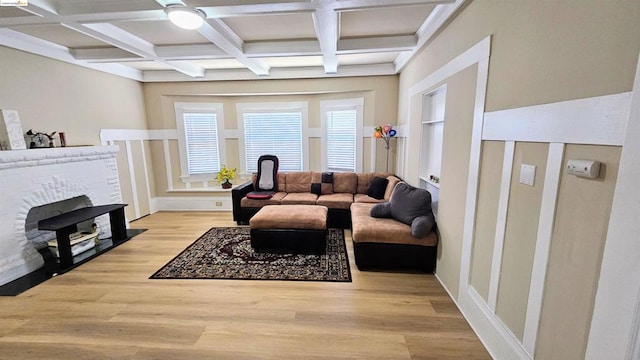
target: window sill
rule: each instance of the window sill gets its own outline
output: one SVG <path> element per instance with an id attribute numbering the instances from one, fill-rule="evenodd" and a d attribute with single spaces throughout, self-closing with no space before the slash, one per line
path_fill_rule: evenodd
<path id="1" fill-rule="evenodd" d="M 206 187 L 200 188 L 180 189 L 176 189 L 168 190 L 165 192 L 170 193 L 201 193 L 205 192 L 212 193 L 229 193 L 235 188 L 242 184 L 237 184 L 239 185 L 234 185 L 233 187 L 228 189 L 224 189 L 220 187 Z"/>

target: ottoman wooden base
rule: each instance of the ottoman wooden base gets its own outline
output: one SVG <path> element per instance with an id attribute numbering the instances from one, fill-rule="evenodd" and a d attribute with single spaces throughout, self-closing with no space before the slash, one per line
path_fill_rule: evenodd
<path id="1" fill-rule="evenodd" d="M 284 229 L 250 229 L 251 241 L 251 245 L 256 252 L 268 252 L 277 249 L 293 253 L 314 254 L 323 254 L 326 250 L 326 244 L 327 230 Z"/>

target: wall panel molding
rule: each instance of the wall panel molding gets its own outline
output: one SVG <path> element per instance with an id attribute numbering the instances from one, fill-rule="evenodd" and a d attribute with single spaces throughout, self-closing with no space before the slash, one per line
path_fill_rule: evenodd
<path id="1" fill-rule="evenodd" d="M 489 290 L 487 302 L 490 309 L 495 313 L 497 301 L 500 277 L 502 265 L 502 259 L 506 229 L 507 221 L 507 214 L 509 198 L 511 188 L 511 184 L 515 146 L 515 142 L 510 141 L 505 143 L 499 201 L 496 220 L 496 227 L 489 286 Z"/>
<path id="2" fill-rule="evenodd" d="M 629 110 L 631 96 L 630 92 L 617 94 L 572 100 L 533 106 L 490 112 L 486 113 L 483 132 L 483 140 L 521 141 L 607 145 L 614 145 L 621 146 L 623 142 Z"/>
<path id="3" fill-rule="evenodd" d="M 542 196 L 535 252 L 533 261 L 524 331 L 523 344 L 528 353 L 534 358 L 536 342 L 540 320 L 546 276 L 550 252 L 560 179 L 563 168 L 563 158 L 565 145 L 561 143 L 551 143 L 549 149 Z"/>

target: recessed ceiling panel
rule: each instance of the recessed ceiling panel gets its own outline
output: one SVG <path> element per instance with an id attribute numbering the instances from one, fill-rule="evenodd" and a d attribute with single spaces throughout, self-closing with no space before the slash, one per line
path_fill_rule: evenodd
<path id="1" fill-rule="evenodd" d="M 24 26 L 14 29 L 14 30 L 55 43 L 56 44 L 71 48 L 103 47 L 109 45 L 101 41 L 91 37 L 59 25 L 45 25 L 41 26 Z"/>
<path id="2" fill-rule="evenodd" d="M 238 35 L 245 41 L 275 40 L 288 39 L 307 39 L 316 37 L 311 13 L 303 13 L 301 14 L 292 14 L 270 15 L 236 17 L 224 18 L 223 21 Z"/>
<path id="3" fill-rule="evenodd" d="M 92 14 L 105 12 L 110 13 L 116 13 L 130 11 L 160 10 L 164 9 L 162 5 L 155 1 L 143 0 L 89 0 L 47 0 L 47 3 L 51 4 L 58 14 L 62 15 L 85 14 Z"/>
<path id="4" fill-rule="evenodd" d="M 245 66 L 237 60 L 233 59 L 212 59 L 208 60 L 194 60 L 190 62 L 193 64 L 198 65 L 204 68 L 209 70 L 222 69 L 228 68 L 229 69 L 244 68 Z"/>
<path id="5" fill-rule="evenodd" d="M 0 18 L 20 17 L 35 16 L 31 14 L 23 10 L 22 11 L 20 7 L 8 6 L 2 6 L 4 7 L 0 7 Z"/>
<path id="6" fill-rule="evenodd" d="M 354 54 L 342 55 L 338 55 L 338 59 L 339 65 L 348 65 L 371 64 L 377 64 L 392 63 L 400 53 L 396 52 L 385 52 L 383 53 Z"/>
<path id="7" fill-rule="evenodd" d="M 210 42 L 196 31 L 182 29 L 167 21 L 159 20 L 157 21 L 125 21 L 117 22 L 116 25 L 120 28 L 155 45 L 172 45 L 198 43 L 208 43 Z"/>
<path id="8" fill-rule="evenodd" d="M 386 35 L 384 36 L 397 35 L 406 35 L 415 34 L 419 28 L 436 6 L 434 5 L 421 5 L 417 6 L 390 7 L 353 11 L 341 12 L 340 38 Z"/>
<path id="9" fill-rule="evenodd" d="M 274 67 L 314 67 L 323 65 L 323 60 L 322 56 L 298 56 L 296 57 L 274 57 L 262 58 L 261 60 L 265 61 L 269 66 Z"/>

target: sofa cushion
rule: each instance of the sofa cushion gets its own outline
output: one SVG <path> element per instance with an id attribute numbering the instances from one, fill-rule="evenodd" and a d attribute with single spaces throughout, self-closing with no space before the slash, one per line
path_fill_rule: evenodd
<path id="1" fill-rule="evenodd" d="M 347 193 L 333 193 L 335 194 L 321 195 L 316 201 L 316 205 L 321 205 L 331 209 L 349 209 L 351 204 L 353 203 L 354 195 Z"/>
<path id="2" fill-rule="evenodd" d="M 386 188 L 388 184 L 388 179 L 381 177 L 375 177 L 372 181 L 367 191 L 367 195 L 376 199 L 383 199 L 385 194 Z"/>
<path id="3" fill-rule="evenodd" d="M 280 205 L 282 200 L 287 194 L 284 192 L 277 192 L 269 199 L 262 199 L 264 200 L 256 199 L 250 199 L 246 197 L 241 199 L 241 207 L 262 207 L 266 205 Z"/>
<path id="4" fill-rule="evenodd" d="M 312 172 L 311 181 L 312 181 L 311 186 L 311 192 L 317 195 L 324 195 L 333 193 L 333 172 Z"/>
<path id="5" fill-rule="evenodd" d="M 333 179 L 333 185 L 334 183 L 333 189 L 334 193 L 346 193 L 355 194 L 357 187 L 357 177 L 356 173 L 350 172 L 334 172 Z"/>
<path id="6" fill-rule="evenodd" d="M 286 192 L 286 173 L 279 172 L 277 176 L 278 186 L 277 192 Z"/>
<path id="7" fill-rule="evenodd" d="M 355 194 L 354 197 L 354 202 L 363 203 L 371 203 L 375 204 L 385 202 L 385 200 L 383 199 L 376 199 L 369 196 L 365 194 Z"/>
<path id="8" fill-rule="evenodd" d="M 281 204 L 286 205 L 315 205 L 317 200 L 318 196 L 314 194 L 309 192 L 304 193 L 300 192 L 298 193 L 289 193 L 281 200 Z"/>
<path id="9" fill-rule="evenodd" d="M 385 191 L 384 200 L 386 201 L 390 201 L 394 189 L 397 184 L 401 182 L 401 180 L 397 177 L 392 175 L 387 177 L 388 181 L 388 183 Z"/>
<path id="10" fill-rule="evenodd" d="M 306 193 L 310 192 L 311 178 L 311 172 L 291 172 L 286 174 L 286 181 L 285 188 L 287 193 Z"/>
<path id="11" fill-rule="evenodd" d="M 393 174 L 382 172 L 371 172 L 367 173 L 356 173 L 358 182 L 357 187 L 356 193 L 363 194 L 367 194 L 373 180 L 377 177 L 386 178 Z"/>
<path id="12" fill-rule="evenodd" d="M 371 210 L 376 204 L 358 203 L 351 204 L 352 228 L 352 238 L 354 243 L 378 243 L 401 244 L 407 244 L 425 246 L 436 246 L 438 238 L 436 232 L 430 232 L 427 236 L 419 238 L 412 236 L 411 227 L 392 218 L 373 218 L 370 216 Z"/>

